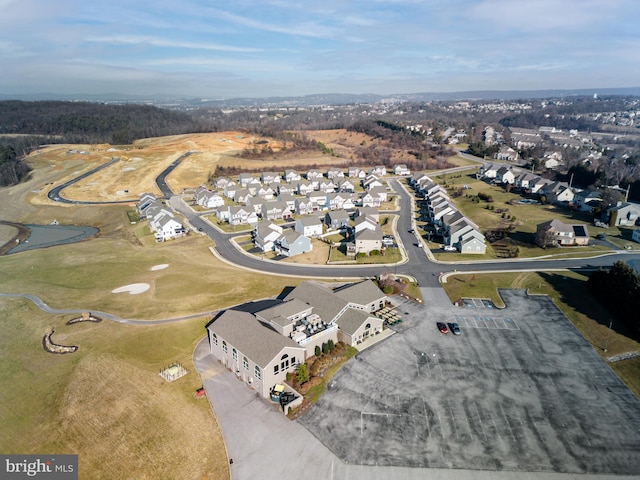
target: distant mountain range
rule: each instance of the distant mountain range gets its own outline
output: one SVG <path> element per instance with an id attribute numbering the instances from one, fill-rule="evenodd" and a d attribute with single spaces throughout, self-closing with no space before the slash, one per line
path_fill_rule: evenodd
<path id="1" fill-rule="evenodd" d="M 0 100 L 16 100 L 31 101 L 50 100 L 148 104 L 164 107 L 184 108 L 189 107 L 243 107 L 276 106 L 287 107 L 332 105 L 443 101 L 485 100 L 509 100 L 551 98 L 575 96 L 591 96 L 595 94 L 602 96 L 618 95 L 627 96 L 640 96 L 640 87 L 627 87 L 623 88 L 535 90 L 504 91 L 494 90 L 451 92 L 432 92 L 382 95 L 378 94 L 343 94 L 339 93 L 317 94 L 302 96 L 253 98 L 249 97 L 235 98 L 186 98 L 167 95 L 154 95 L 144 96 L 117 94 L 105 94 L 91 95 L 71 94 L 67 95 L 50 93 L 15 95 L 0 94 Z"/>

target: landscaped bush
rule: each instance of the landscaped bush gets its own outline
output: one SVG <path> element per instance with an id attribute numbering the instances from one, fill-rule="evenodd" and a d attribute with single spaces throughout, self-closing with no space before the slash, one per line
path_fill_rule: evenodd
<path id="1" fill-rule="evenodd" d="M 379 256 L 381 252 L 379 251 L 381 250 L 373 249 L 375 250 L 371 250 L 369 253 L 370 256 Z"/>
<path id="2" fill-rule="evenodd" d="M 393 294 L 394 290 L 393 286 L 391 285 L 387 285 L 382 288 L 383 293 L 387 294 L 385 295 L 389 295 Z"/>
<path id="3" fill-rule="evenodd" d="M 321 346 L 317 345 L 315 347 L 314 353 L 316 357 L 320 357 L 322 354 Z"/>

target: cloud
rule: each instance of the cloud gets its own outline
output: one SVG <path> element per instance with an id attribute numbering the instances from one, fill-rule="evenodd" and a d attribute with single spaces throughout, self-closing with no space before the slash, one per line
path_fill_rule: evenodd
<path id="1" fill-rule="evenodd" d="M 112 35 L 114 36 L 94 37 L 90 37 L 86 39 L 89 42 L 110 44 L 113 45 L 136 45 L 158 47 L 207 50 L 234 52 L 261 52 L 261 48 L 235 46 L 231 45 L 223 45 L 211 43 L 184 41 L 147 36 L 129 35 Z"/>

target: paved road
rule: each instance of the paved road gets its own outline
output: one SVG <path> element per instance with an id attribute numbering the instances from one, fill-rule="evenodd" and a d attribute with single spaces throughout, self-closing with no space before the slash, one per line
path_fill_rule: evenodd
<path id="1" fill-rule="evenodd" d="M 95 201 L 88 201 L 72 200 L 66 199 L 61 196 L 61 191 L 69 186 L 74 184 L 87 177 L 99 171 L 112 165 L 121 159 L 118 157 L 113 157 L 111 160 L 60 185 L 55 187 L 49 191 L 47 195 L 50 200 L 62 203 L 70 204 L 85 205 L 117 204 L 123 204 L 137 201 L 135 200 L 105 201 L 101 202 Z"/>

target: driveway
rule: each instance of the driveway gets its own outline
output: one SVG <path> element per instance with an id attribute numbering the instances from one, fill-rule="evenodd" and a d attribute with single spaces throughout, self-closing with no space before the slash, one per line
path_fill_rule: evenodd
<path id="1" fill-rule="evenodd" d="M 359 354 L 339 371 L 316 406 L 297 422 L 288 421 L 276 408 L 240 382 L 209 355 L 206 338 L 198 347 L 194 359 L 225 436 L 233 479 L 300 477 L 315 479 L 515 479 L 636 478 L 640 468 L 640 404 L 547 297 L 527 297 L 523 291 L 502 291 L 508 308 L 502 310 L 481 308 L 426 307 L 406 302 L 398 307 L 404 318 L 395 335 Z M 463 335 L 440 334 L 434 325 L 436 320 L 459 321 Z"/>

